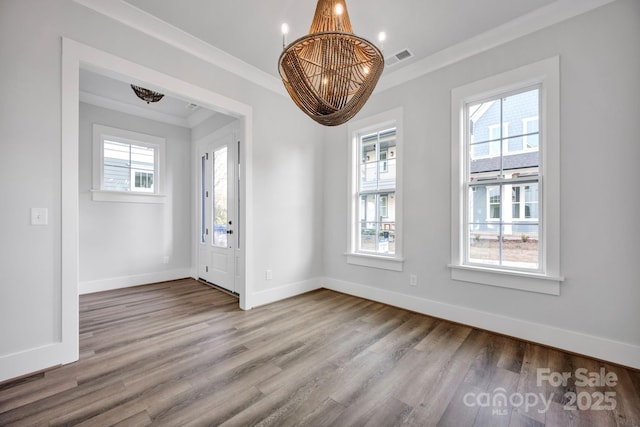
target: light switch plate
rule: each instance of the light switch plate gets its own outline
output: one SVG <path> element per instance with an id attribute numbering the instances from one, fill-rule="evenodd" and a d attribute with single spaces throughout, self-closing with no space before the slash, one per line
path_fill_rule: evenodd
<path id="1" fill-rule="evenodd" d="M 31 208 L 31 225 L 47 225 L 48 223 L 48 209 L 46 208 Z"/>

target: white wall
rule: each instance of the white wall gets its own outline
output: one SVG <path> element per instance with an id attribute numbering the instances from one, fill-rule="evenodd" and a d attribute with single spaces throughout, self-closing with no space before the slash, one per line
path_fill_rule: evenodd
<path id="1" fill-rule="evenodd" d="M 346 162 L 333 160 L 347 155 L 346 125 L 326 132 L 325 219 L 325 270 L 327 286 L 463 322 L 640 367 L 640 262 L 640 222 L 637 214 L 640 207 L 640 194 L 635 177 L 640 159 L 640 122 L 636 117 L 640 109 L 640 3 L 636 1 L 616 1 L 607 6 L 491 50 L 374 96 L 358 117 L 365 117 L 400 106 L 404 107 L 404 272 L 398 273 L 349 265 L 345 263 L 347 199 Z M 450 261 L 450 120 L 451 90 L 456 87 L 555 55 L 561 55 L 561 267 L 565 280 L 559 297 L 453 281 L 447 265 Z M 411 273 L 418 275 L 418 287 L 408 286 Z"/>
<path id="2" fill-rule="evenodd" d="M 0 199 L 0 228 L 0 381 L 60 363 L 63 359 L 54 354 L 38 351 L 61 340 L 61 184 L 61 36 L 69 38 L 249 105 L 253 108 L 253 158 L 248 162 L 254 165 L 251 185 L 253 189 L 252 212 L 248 212 L 253 232 L 247 242 L 254 247 L 252 262 L 257 266 L 247 274 L 247 283 L 257 303 L 266 302 L 285 293 L 315 286 L 317 282 L 310 280 L 322 272 L 322 205 L 322 128 L 304 117 L 288 99 L 238 77 L 68 0 L 11 0 L 0 2 L 0 81 L 1 88 L 0 107 Z M 29 225 L 30 207 L 48 207 L 50 225 L 37 227 Z M 273 281 L 265 281 L 263 272 L 268 266 L 273 269 Z M 273 202 L 276 194 L 288 194 L 288 199 L 279 204 Z"/>
<path id="3" fill-rule="evenodd" d="M 189 129 L 137 117 L 80 102 L 79 150 L 80 154 L 79 169 L 80 238 L 79 249 L 80 253 L 79 276 L 81 293 L 186 277 L 191 273 L 191 222 L 192 218 L 191 163 L 191 133 Z M 162 176 L 162 193 L 166 196 L 163 204 L 107 202 L 92 200 L 92 167 L 93 123 L 164 138 L 166 142 L 164 168 Z M 164 256 L 169 257 L 168 263 L 164 263 Z"/>
<path id="4" fill-rule="evenodd" d="M 47 26 L 27 29 L 28 23 L 14 13 L 14 9 L 22 9 L 25 16 L 33 15 L 34 4 L 18 2 L 0 2 L 0 94 L 0 144 L 2 151 L 0 167 L 0 258 L 0 354 L 5 355 L 58 340 L 60 336 L 60 291 L 60 180 L 60 78 L 59 39 L 41 36 Z M 49 226 L 30 226 L 30 207 L 49 208 Z M 49 14 L 44 9 L 43 20 Z M 56 54 L 41 54 L 50 50 Z"/>

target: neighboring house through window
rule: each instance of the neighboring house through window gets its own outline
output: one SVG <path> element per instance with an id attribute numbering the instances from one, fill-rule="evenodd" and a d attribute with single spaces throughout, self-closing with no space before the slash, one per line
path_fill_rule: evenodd
<path id="1" fill-rule="evenodd" d="M 349 220 L 349 246 L 347 254 L 347 262 L 360 265 L 396 270 L 402 270 L 401 245 L 401 157 L 401 110 L 397 109 L 371 118 L 353 122 L 349 126 L 349 134 L 351 138 L 350 163 L 351 174 L 350 193 L 351 200 Z"/>
<path id="2" fill-rule="evenodd" d="M 116 138 L 105 136 L 102 141 L 103 153 L 103 169 L 102 190 L 119 191 L 127 191 L 154 192 L 154 184 L 156 147 L 143 145 L 141 142 L 133 142 L 114 141 Z"/>
<path id="3" fill-rule="evenodd" d="M 161 202 L 159 197 L 154 198 L 145 196 L 161 196 L 160 188 L 162 168 L 164 156 L 165 142 L 163 138 L 115 128 L 93 124 L 94 143 L 93 199 L 101 201 L 129 201 L 154 203 Z"/>
<path id="4" fill-rule="evenodd" d="M 473 237 L 465 249 L 465 263 L 538 271 L 541 265 L 541 243 L 540 225 L 538 221 L 520 214 L 520 209 L 514 214 L 513 203 L 526 209 L 526 203 L 520 203 L 521 186 L 527 192 L 530 205 L 537 202 L 538 192 L 531 192 L 530 188 L 537 187 L 540 174 L 540 158 L 538 152 L 524 153 L 522 149 L 523 128 L 511 127 L 511 135 L 507 132 L 510 123 L 518 124 L 523 123 L 523 115 L 539 114 L 539 85 L 507 93 L 502 93 L 480 101 L 469 102 L 464 105 L 465 115 L 469 121 L 465 142 L 469 147 L 467 151 L 473 153 L 473 147 L 490 144 L 489 157 L 475 158 L 469 155 L 464 163 L 465 175 L 465 186 L 471 190 L 470 195 L 465 202 L 468 212 L 464 233 Z"/>

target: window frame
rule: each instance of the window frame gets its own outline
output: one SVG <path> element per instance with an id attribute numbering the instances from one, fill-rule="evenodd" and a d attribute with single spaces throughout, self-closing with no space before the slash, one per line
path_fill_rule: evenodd
<path id="1" fill-rule="evenodd" d="M 366 118 L 350 122 L 347 127 L 349 144 L 348 145 L 348 209 L 346 262 L 350 264 L 396 271 L 402 271 L 403 267 L 402 246 L 403 239 L 402 232 L 402 185 L 403 181 L 402 166 L 403 111 L 401 107 Z M 358 246 L 359 215 L 361 202 L 359 189 L 360 169 L 359 140 L 360 136 L 394 128 L 396 132 L 395 141 L 394 158 L 396 171 L 394 196 L 395 210 L 395 254 L 385 254 L 359 251 Z M 386 162 L 388 162 L 391 158 L 388 152 Z M 384 194 L 388 197 L 391 191 Z"/>
<path id="2" fill-rule="evenodd" d="M 145 203 L 165 203 L 166 196 L 162 192 L 162 185 L 165 161 L 166 142 L 165 138 L 93 123 L 93 157 L 92 196 L 93 201 Z M 104 144 L 105 140 L 131 145 L 154 148 L 153 192 L 142 189 L 133 191 L 104 190 Z M 135 169 L 130 168 L 129 172 L 133 180 Z M 132 181 L 131 185 L 132 189 L 136 183 Z"/>
<path id="3" fill-rule="evenodd" d="M 555 295 L 560 295 L 560 284 L 564 279 L 560 273 L 560 184 L 560 92 L 560 59 L 556 56 L 453 89 L 451 93 L 451 208 L 452 217 L 451 238 L 451 261 L 449 265 L 452 280 Z M 466 149 L 466 135 L 468 126 L 465 108 L 467 104 L 525 89 L 536 85 L 540 85 L 539 126 L 541 143 L 538 148 L 541 160 L 538 183 L 541 197 L 539 201 L 539 232 L 542 237 L 539 271 L 523 271 L 497 266 L 470 264 L 465 261 L 465 215 L 467 215 L 465 201 L 465 176 L 469 153 Z M 521 204 L 525 195 L 521 194 Z"/>

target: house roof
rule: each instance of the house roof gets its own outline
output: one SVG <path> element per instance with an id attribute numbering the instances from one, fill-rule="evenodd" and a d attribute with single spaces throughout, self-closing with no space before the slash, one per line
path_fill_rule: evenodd
<path id="1" fill-rule="evenodd" d="M 502 170 L 510 170 L 534 167 L 539 165 L 539 151 L 532 151 L 519 154 L 509 155 L 502 156 L 503 162 Z M 470 172 L 475 173 L 496 171 L 500 171 L 500 157 L 491 157 L 472 160 L 470 166 Z"/>

